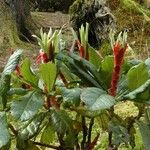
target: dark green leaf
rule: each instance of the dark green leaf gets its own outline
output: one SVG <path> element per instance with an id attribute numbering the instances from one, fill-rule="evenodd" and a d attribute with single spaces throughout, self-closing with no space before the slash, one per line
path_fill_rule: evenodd
<path id="1" fill-rule="evenodd" d="M 19 50 L 17 50 L 12 54 L 8 60 L 8 61 L 3 71 L 3 74 L 6 74 L 4 75 L 8 74 L 9 75 L 15 70 L 16 66 L 19 62 L 19 60 L 22 54 L 23 50 L 17 49 Z"/>
<path id="2" fill-rule="evenodd" d="M 46 64 L 41 64 L 40 69 L 40 73 L 41 77 L 43 80 L 45 84 L 46 85 L 47 85 L 48 92 L 51 92 L 53 89 L 54 84 L 56 79 L 57 69 L 55 64 L 54 63 L 50 63 L 50 62 Z"/>
<path id="3" fill-rule="evenodd" d="M 3 104 L 3 108 L 5 108 L 7 103 L 7 92 L 9 91 L 10 87 L 10 75 L 5 75 L 3 74 L 0 79 L 0 98 Z"/>
<path id="4" fill-rule="evenodd" d="M 20 69 L 21 73 L 21 75 L 22 75 L 24 80 L 32 84 L 37 86 L 38 84 L 38 79 L 36 75 L 35 75 L 31 69 L 31 66 L 30 61 L 27 57 L 23 62 Z"/>
<path id="5" fill-rule="evenodd" d="M 42 107 L 43 103 L 43 99 L 41 94 L 37 92 L 33 91 L 23 96 L 18 98 L 17 100 L 12 103 L 11 108 L 11 112 L 13 116 L 17 119 L 20 119 L 21 121 L 25 121 L 29 119 L 34 116 L 41 107 Z"/>
<path id="6" fill-rule="evenodd" d="M 121 144 L 128 144 L 129 140 L 129 135 L 127 129 L 125 127 L 121 126 L 119 122 L 110 121 L 108 127 L 109 125 L 109 130 L 113 132 L 113 138 L 111 139 L 113 139 L 112 143 L 117 146 L 119 146 Z"/>
<path id="7" fill-rule="evenodd" d="M 81 92 L 80 88 L 66 89 L 68 88 L 63 87 L 61 88 L 60 89 L 61 93 L 63 97 L 63 99 L 64 105 L 69 107 L 70 106 L 75 106 L 73 107 L 79 106 L 80 102 L 80 94 Z"/>
<path id="8" fill-rule="evenodd" d="M 53 110 L 55 109 L 51 110 L 51 113 L 50 122 L 52 126 L 55 130 L 56 131 L 61 135 L 63 135 L 67 132 L 71 132 L 73 128 L 72 125 L 72 121 L 68 115 L 64 110 Z"/>
<path id="9" fill-rule="evenodd" d="M 27 140 L 32 138 L 33 137 L 37 134 L 41 124 L 44 119 L 45 115 L 44 113 L 39 113 L 41 114 L 36 115 L 33 119 L 28 121 L 18 132 L 18 137 L 23 140 Z"/>
<path id="10" fill-rule="evenodd" d="M 6 116 L 5 112 L 0 112 L 0 149 L 4 146 L 8 144 L 10 140 L 10 135 L 8 130 L 8 126 L 6 118 Z"/>
<path id="11" fill-rule="evenodd" d="M 18 95 L 22 95 L 26 94 L 29 90 L 28 89 L 20 88 L 12 88 L 6 93 L 10 96 L 11 96 L 15 94 Z"/>
<path id="12" fill-rule="evenodd" d="M 94 88 L 95 87 L 91 88 L 87 88 L 82 91 L 81 96 L 81 100 L 85 103 L 89 110 L 94 111 L 101 110 L 109 108 L 115 104 L 115 100 L 114 97 L 113 97 L 109 95 L 104 91 L 98 88 Z"/>
<path id="13" fill-rule="evenodd" d="M 68 67 L 71 72 L 72 73 L 79 77 L 82 81 L 83 82 L 87 84 L 88 85 L 92 86 L 92 85 L 97 87 L 101 87 L 100 82 L 98 81 L 102 81 L 98 78 L 100 77 L 95 66 L 84 59 L 81 59 L 79 56 L 72 53 L 68 53 L 70 54 L 63 52 L 62 52 L 58 54 L 56 58 L 60 61 L 61 61 Z"/>

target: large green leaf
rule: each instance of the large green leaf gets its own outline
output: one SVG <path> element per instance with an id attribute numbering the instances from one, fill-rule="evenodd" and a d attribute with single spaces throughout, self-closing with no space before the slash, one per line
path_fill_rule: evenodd
<path id="1" fill-rule="evenodd" d="M 29 83 L 30 83 L 37 86 L 38 84 L 38 79 L 36 75 L 35 75 L 31 69 L 31 66 L 29 58 L 26 58 L 23 62 L 20 69 L 21 70 L 21 74 L 23 77 L 23 79 Z"/>
<path id="2" fill-rule="evenodd" d="M 36 135 L 37 134 L 41 124 L 43 122 L 45 115 L 44 113 L 39 113 L 41 114 L 37 114 L 34 118 L 30 120 L 20 129 L 19 128 L 18 134 L 18 138 L 20 138 L 22 140 L 26 140 L 30 139 Z"/>
<path id="3" fill-rule="evenodd" d="M 114 64 L 114 58 L 111 56 L 106 56 L 102 62 L 101 63 L 101 67 L 100 74 L 101 72 L 101 77 L 106 85 L 107 85 L 107 88 L 110 88 L 111 81 L 112 75 Z"/>
<path id="4" fill-rule="evenodd" d="M 41 107 L 42 107 L 43 103 L 43 99 L 41 93 L 40 93 L 33 91 L 23 96 L 18 98 L 17 100 L 12 103 L 11 108 L 11 113 L 16 119 L 20 119 L 21 121 L 25 121 L 29 119 L 34 116 Z"/>
<path id="5" fill-rule="evenodd" d="M 71 106 L 75 106 L 73 107 L 79 106 L 80 102 L 80 97 L 81 89 L 79 88 L 68 89 L 64 87 L 60 88 L 61 93 L 63 97 L 64 106 L 68 107 Z"/>
<path id="6" fill-rule="evenodd" d="M 4 146 L 8 144 L 10 140 L 10 135 L 8 130 L 8 126 L 6 118 L 6 116 L 5 112 L 0 112 L 0 149 Z"/>
<path id="7" fill-rule="evenodd" d="M 146 96 L 144 100 L 146 101 L 149 100 L 149 91 L 148 93 L 150 84 L 150 79 L 148 80 L 143 84 L 136 89 L 129 93 L 125 95 L 123 95 L 123 99 L 133 100 L 137 101 L 138 100 L 140 96 L 139 95 L 143 94 L 146 90 L 146 95 L 145 93 Z"/>
<path id="8" fill-rule="evenodd" d="M 53 110 L 55 109 L 51 110 L 51 113 L 50 122 L 52 126 L 55 130 L 56 131 L 61 135 L 63 135 L 67 132 L 71 132 L 73 130 L 72 121 L 68 115 L 64 110 Z"/>
<path id="9" fill-rule="evenodd" d="M 3 74 L 10 74 L 15 70 L 16 66 L 19 62 L 19 60 L 22 54 L 23 50 L 17 49 L 19 50 L 17 50 L 12 54 L 8 60 L 8 61 L 3 71 Z"/>
<path id="10" fill-rule="evenodd" d="M 42 78 L 44 82 L 47 87 L 48 92 L 52 91 L 53 89 L 54 84 L 56 79 L 57 69 L 55 64 L 50 62 L 46 64 L 41 64 L 40 67 L 40 72 L 41 78 Z"/>
<path id="11" fill-rule="evenodd" d="M 63 62 L 69 69 L 71 72 L 72 73 L 79 77 L 83 83 L 91 86 L 101 87 L 102 83 L 102 81 L 96 67 L 92 64 L 86 60 L 73 53 L 62 52 L 58 54 L 57 55 L 56 59 L 58 59 L 58 60 Z"/>
<path id="12" fill-rule="evenodd" d="M 55 138 L 55 131 L 49 123 L 48 123 L 44 129 L 41 136 L 40 142 L 46 144 L 53 143 Z"/>
<path id="13" fill-rule="evenodd" d="M 129 96 L 134 96 L 136 100 L 140 101 L 144 101 L 148 100 L 149 96 L 149 88 L 148 90 L 147 85 L 150 84 L 146 82 L 149 78 L 148 70 L 147 66 L 143 63 L 141 63 L 133 67 L 128 71 L 127 76 L 127 82 L 129 90 L 133 92 L 129 94 L 131 95 Z"/>
<path id="14" fill-rule="evenodd" d="M 101 60 L 101 58 L 99 54 L 98 55 L 98 50 L 97 52 L 94 48 L 90 47 L 88 50 L 89 54 L 89 60 L 98 70 L 100 68 Z"/>
<path id="15" fill-rule="evenodd" d="M 149 77 L 148 72 L 147 66 L 143 63 L 140 63 L 140 64 L 133 67 L 129 70 L 127 74 L 127 79 L 129 91 L 130 89 L 131 91 L 137 88 L 143 84 L 147 81 Z"/>
<path id="16" fill-rule="evenodd" d="M 94 111 L 102 110 L 105 109 L 109 108 L 115 104 L 115 100 L 114 97 L 113 97 L 109 95 L 104 91 L 98 88 L 90 87 L 92 88 L 88 88 L 84 89 L 83 90 L 81 94 L 81 101 L 83 101 L 85 103 L 89 110 Z"/>

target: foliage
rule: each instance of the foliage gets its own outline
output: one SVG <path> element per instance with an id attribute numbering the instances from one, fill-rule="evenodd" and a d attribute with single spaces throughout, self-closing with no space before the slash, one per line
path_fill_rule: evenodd
<path id="1" fill-rule="evenodd" d="M 85 28 L 83 25 L 80 30 L 81 42 L 77 37 L 74 31 L 73 32 L 75 39 L 73 43 L 72 49 L 68 50 L 60 46 L 62 39 L 60 38 L 61 30 L 53 33 L 51 29 L 48 34 L 41 31 L 41 38 L 34 36 L 38 41 L 41 48 L 37 60 L 37 64 L 35 68 L 31 67 L 30 60 L 26 58 L 21 61 L 22 50 L 16 50 L 10 57 L 1 75 L 0 80 L 0 149 L 11 149 L 11 141 L 15 139 L 15 148 L 23 150 L 30 149 L 37 149 L 46 147 L 61 150 L 72 149 L 90 150 L 97 149 L 104 145 L 104 149 L 117 149 L 123 146 L 135 148 L 137 143 L 136 139 L 137 131 L 141 133 L 145 149 L 149 149 L 150 127 L 149 109 L 150 85 L 150 68 L 149 59 L 143 61 L 127 60 L 124 54 L 128 45 L 127 40 L 127 32 L 120 33 L 116 41 L 112 33 L 111 35 L 111 44 L 114 56 L 107 56 L 102 59 L 99 55 L 88 43 L 88 23 Z M 124 106 L 127 101 L 132 101 L 139 112 L 134 116 L 129 114 L 124 118 L 120 112 L 115 111 L 117 104 L 122 103 Z M 105 135 L 100 146 L 98 145 L 99 137 Z M 95 128 L 100 129 L 95 131 Z"/>

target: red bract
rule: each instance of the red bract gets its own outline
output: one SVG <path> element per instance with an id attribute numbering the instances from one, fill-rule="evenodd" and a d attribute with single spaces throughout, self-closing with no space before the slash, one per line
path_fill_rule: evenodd
<path id="1" fill-rule="evenodd" d="M 21 74 L 19 65 L 17 63 L 15 70 L 16 75 L 19 76 L 21 75 L 19 74 Z"/>
<path id="2" fill-rule="evenodd" d="M 40 64 L 40 62 L 47 63 L 48 62 L 48 58 L 46 53 L 42 52 L 40 52 L 36 60 L 36 64 Z"/>
<path id="3" fill-rule="evenodd" d="M 84 58 L 84 48 L 81 44 L 79 40 L 76 40 L 77 45 L 78 47 L 79 53 L 81 58 Z"/>
<path id="4" fill-rule="evenodd" d="M 117 87 L 119 80 L 121 68 L 123 61 L 125 52 L 127 48 L 127 44 L 126 42 L 124 47 L 122 47 L 122 44 L 121 46 L 120 41 L 117 41 L 114 45 L 113 49 L 114 57 L 114 67 L 112 77 L 111 84 L 111 88 L 109 89 L 109 93 L 110 95 L 115 96 L 116 94 Z"/>

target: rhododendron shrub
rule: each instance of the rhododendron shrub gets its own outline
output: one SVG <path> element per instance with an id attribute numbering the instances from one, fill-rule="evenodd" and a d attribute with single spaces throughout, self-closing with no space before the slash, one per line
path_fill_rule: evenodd
<path id="1" fill-rule="evenodd" d="M 74 39 L 72 47 L 69 49 L 65 47 L 61 31 L 50 31 L 46 34 L 41 28 L 40 37 L 34 36 L 37 40 L 40 47 L 39 54 L 35 60 L 36 66 L 33 68 L 29 58 L 22 59 L 23 50 L 18 49 L 11 55 L 0 77 L 0 149 L 17 149 L 22 150 L 48 148 L 60 150 L 72 150 L 117 149 L 125 148 L 136 149 L 149 149 L 150 127 L 149 109 L 150 85 L 150 60 L 149 58 L 144 61 L 134 60 L 129 60 L 125 57 L 125 53 L 128 47 L 127 36 L 126 32 L 120 33 L 116 40 L 113 34 L 110 36 L 113 55 L 102 58 L 97 51 L 92 48 L 88 43 L 88 23 L 85 28 L 83 25 L 80 29 L 80 38 L 79 40 L 73 30 Z M 125 108 L 130 103 L 131 107 L 131 111 L 127 113 Z M 121 112 L 124 111 L 125 115 Z"/>

